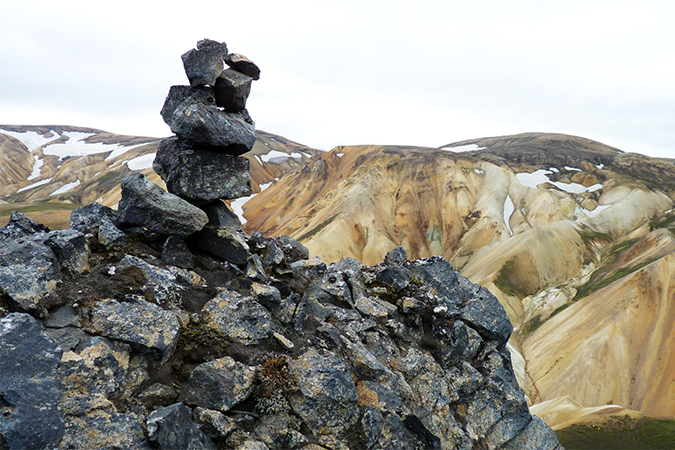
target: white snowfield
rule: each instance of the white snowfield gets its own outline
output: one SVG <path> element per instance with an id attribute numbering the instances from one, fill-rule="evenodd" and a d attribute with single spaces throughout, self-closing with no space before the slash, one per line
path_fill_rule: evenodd
<path id="1" fill-rule="evenodd" d="M 550 180 L 547 175 L 548 175 L 554 172 L 551 170 L 540 169 L 530 173 L 517 173 L 516 177 L 520 183 L 529 188 L 536 188 L 539 184 L 547 182 L 554 185 L 565 192 L 578 194 L 588 192 L 593 192 L 603 188 L 603 184 L 597 184 L 587 187 L 577 183 L 569 183 L 555 182 Z M 570 168 L 567 170 L 578 170 L 580 169 Z"/>
<path id="2" fill-rule="evenodd" d="M 468 145 L 464 145 L 455 147 L 448 146 L 440 148 L 443 150 L 457 152 L 476 151 L 485 149 L 487 147 L 481 147 L 476 144 L 466 144 Z"/>
<path id="3" fill-rule="evenodd" d="M 67 192 L 72 189 L 81 184 L 81 182 L 79 179 L 75 181 L 64 185 L 60 188 L 51 193 L 50 196 L 52 196 L 60 194 Z"/>
<path id="4" fill-rule="evenodd" d="M 42 180 L 34 183 L 30 185 L 24 187 L 17 190 L 17 193 L 20 192 L 24 191 L 37 187 L 50 183 L 52 181 L 52 177 L 48 179 Z"/>
<path id="5" fill-rule="evenodd" d="M 50 130 L 53 136 L 47 138 L 34 131 L 17 132 L 0 129 L 0 133 L 11 136 L 22 142 L 28 149 L 31 152 L 43 146 L 43 155 L 51 155 L 58 156 L 61 160 L 68 157 L 83 156 L 106 152 L 112 152 L 106 159 L 107 160 L 115 158 L 132 149 L 146 144 L 145 143 L 128 146 L 118 144 L 90 143 L 84 142 L 87 138 L 95 135 L 97 133 L 87 133 L 83 132 L 67 131 L 60 134 L 54 130 Z M 62 137 L 67 137 L 66 142 L 50 143 L 60 139 Z"/>
<path id="6" fill-rule="evenodd" d="M 151 168 L 156 155 L 157 154 L 153 152 L 148 154 L 142 155 L 127 161 L 126 163 L 129 169 L 133 171 L 138 171 L 146 169 Z"/>
<path id="7" fill-rule="evenodd" d="M 258 158 L 263 162 L 269 162 L 279 164 L 285 161 L 290 158 L 301 160 L 303 155 L 300 153 L 294 152 L 289 155 L 289 154 L 276 150 L 272 150 L 267 153 L 262 155 L 258 155 Z"/>
<path id="8" fill-rule="evenodd" d="M 247 202 L 254 197 L 258 193 L 256 193 L 249 196 L 238 198 L 230 202 L 230 206 L 232 210 L 239 218 L 242 225 L 244 225 L 247 221 L 244 216 L 243 206 Z M 276 180 L 271 181 L 271 182 L 259 185 L 261 192 L 273 184 Z"/>

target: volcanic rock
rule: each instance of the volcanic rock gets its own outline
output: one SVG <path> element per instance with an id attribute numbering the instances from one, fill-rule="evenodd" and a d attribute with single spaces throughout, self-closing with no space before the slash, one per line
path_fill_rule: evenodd
<path id="1" fill-rule="evenodd" d="M 122 196 L 118 209 L 118 220 L 121 225 L 128 224 L 139 225 L 147 228 L 148 230 L 163 234 L 184 237 L 200 230 L 209 220 L 204 212 L 177 196 L 166 192 L 150 181 L 141 172 L 135 172 L 122 181 Z"/>
<path id="2" fill-rule="evenodd" d="M 149 441 L 157 444 L 161 449 L 182 449 L 205 450 L 214 450 L 217 448 L 210 439 L 202 432 L 192 420 L 192 410 L 184 404 L 179 402 L 166 407 L 160 408 L 154 411 L 148 416 L 147 423 Z"/>
<path id="3" fill-rule="evenodd" d="M 206 39 L 198 42 L 197 49 L 192 49 L 185 53 L 181 56 L 186 74 L 192 87 L 208 85 L 214 86 L 216 79 L 223 71 L 224 61 L 228 54 L 226 43 L 219 43 L 212 40 Z"/>
<path id="4" fill-rule="evenodd" d="M 84 206 L 77 208 L 71 212 L 69 227 L 87 234 L 89 232 L 94 228 L 101 226 L 102 221 L 106 219 L 113 223 L 116 223 L 117 213 L 111 208 L 98 203 L 91 203 Z"/>
<path id="5" fill-rule="evenodd" d="M 207 87 L 195 88 L 188 86 L 172 86 L 161 112 L 163 119 L 177 136 L 193 143 L 212 147 L 219 152 L 237 156 L 248 151 L 253 147 L 255 140 L 255 128 L 254 123 L 245 109 L 239 112 L 233 113 L 222 111 L 217 106 L 213 90 Z"/>
<path id="6" fill-rule="evenodd" d="M 253 79 L 257 81 L 260 77 L 260 70 L 258 66 L 252 61 L 246 57 L 240 54 L 236 53 L 230 53 L 225 60 L 226 64 L 232 68 L 242 73 L 247 75 Z"/>
<path id="7" fill-rule="evenodd" d="M 88 259 L 90 252 L 84 233 L 71 229 L 65 230 L 56 230 L 49 233 L 47 238 L 44 243 L 53 251 L 57 258 L 62 269 L 74 273 L 81 273 L 89 269 Z"/>
<path id="8" fill-rule="evenodd" d="M 251 195 L 249 167 L 249 159 L 233 156 L 195 145 L 181 139 L 173 137 L 162 141 L 153 164 L 154 171 L 161 176 L 166 183 L 168 191 L 196 205 L 204 205 L 219 199 L 234 199 L 245 196 Z"/>
<path id="9" fill-rule="evenodd" d="M 38 322 L 28 314 L 20 313 L 12 313 L 0 319 L 0 441 L 4 448 L 15 450 L 30 448 L 55 448 L 59 444 L 64 432 L 64 417 L 57 407 L 61 394 L 56 375 L 56 370 L 61 358 L 61 349 L 42 331 Z"/>
<path id="10" fill-rule="evenodd" d="M 190 244 L 211 254 L 237 265 L 245 265 L 249 256 L 249 247 L 242 233 L 227 227 L 214 227 L 207 225 L 200 231 L 192 235 L 188 240 Z"/>
<path id="11" fill-rule="evenodd" d="M 230 112 L 239 112 L 244 110 L 246 106 L 246 101 L 250 93 L 252 79 L 251 77 L 233 69 L 229 69 L 223 71 L 216 81 L 214 88 L 214 93 L 217 106 L 221 107 Z"/>

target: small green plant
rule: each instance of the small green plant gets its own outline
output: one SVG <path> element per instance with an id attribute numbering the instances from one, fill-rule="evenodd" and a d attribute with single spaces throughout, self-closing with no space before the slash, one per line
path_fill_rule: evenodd
<path id="1" fill-rule="evenodd" d="M 618 280 L 656 261 L 659 258 L 651 258 L 635 266 L 622 267 L 617 270 L 610 276 L 601 279 L 591 280 L 583 285 L 578 287 L 577 293 L 572 301 L 575 301 L 587 296 L 594 291 L 601 289 Z"/>
<path id="2" fill-rule="evenodd" d="M 587 425 L 576 425 L 557 431 L 556 434 L 562 446 L 568 450 L 596 449 L 600 450 L 605 449 L 611 450 L 622 449 L 628 450 L 647 449 L 673 449 L 675 441 L 675 420 L 667 419 L 659 419 L 646 417 L 638 419 L 634 419 L 627 417 L 612 417 L 606 423 Z"/>
<path id="3" fill-rule="evenodd" d="M 296 240 L 300 241 L 303 241 L 310 238 L 318 233 L 333 221 L 337 216 L 333 216 L 312 229 L 306 233 L 305 233 Z"/>
<path id="4" fill-rule="evenodd" d="M 514 271 L 515 265 L 515 261 L 512 259 L 506 262 L 502 267 L 495 278 L 493 282 L 495 286 L 499 289 L 505 294 L 513 296 L 517 295 L 519 290 L 515 284 L 511 280 L 510 276 Z"/>

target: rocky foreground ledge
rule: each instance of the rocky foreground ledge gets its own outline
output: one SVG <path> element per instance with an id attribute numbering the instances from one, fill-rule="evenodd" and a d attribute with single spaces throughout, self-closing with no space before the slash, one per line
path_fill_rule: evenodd
<path id="1" fill-rule="evenodd" d="M 0 235 L 0 449 L 46 448 L 51 449 L 376 449 L 561 449 L 553 431 L 538 418 L 530 415 L 523 393 L 517 384 L 506 345 L 512 327 L 502 307 L 490 292 L 466 280 L 441 257 L 408 262 L 403 248 L 392 250 L 381 264 L 369 268 L 350 258 L 328 266 L 310 258 L 304 246 L 287 237 L 270 239 L 246 234 L 236 263 L 184 243 L 179 238 L 137 227 L 118 228 L 119 221 L 114 211 L 94 203 L 73 212 L 70 229 L 51 231 L 16 212 Z"/>

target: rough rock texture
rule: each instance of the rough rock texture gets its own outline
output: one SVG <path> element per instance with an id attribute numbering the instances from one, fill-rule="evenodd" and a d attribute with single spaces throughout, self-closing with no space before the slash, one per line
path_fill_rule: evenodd
<path id="1" fill-rule="evenodd" d="M 246 106 L 246 101 L 250 93 L 252 78 L 249 76 L 235 70 L 230 69 L 222 72 L 216 81 L 214 88 L 214 93 L 217 106 L 221 107 L 230 112 L 239 112 L 244 110 Z"/>
<path id="2" fill-rule="evenodd" d="M 195 87 L 207 85 L 214 86 L 216 80 L 223 70 L 224 65 L 223 63 L 228 54 L 228 52 L 226 44 L 207 39 L 197 42 L 197 49 L 192 49 L 185 53 L 181 56 L 187 76 L 191 85 Z"/>
<path id="3" fill-rule="evenodd" d="M 64 417 L 57 407 L 61 394 L 56 376 L 56 369 L 61 358 L 61 349 L 42 331 L 38 322 L 26 313 L 12 313 L 0 319 L 0 447 L 4 449 L 53 448 L 60 442 L 64 432 Z"/>
<path id="4" fill-rule="evenodd" d="M 122 181 L 122 198 L 119 204 L 117 218 L 120 224 L 140 225 L 152 231 L 162 234 L 184 237 L 200 230 L 209 220 L 204 212 L 177 196 L 166 192 L 138 172 L 134 173 Z"/>
<path id="5" fill-rule="evenodd" d="M 166 183 L 169 192 L 187 200 L 191 203 L 197 205 L 204 205 L 218 199 L 233 199 L 245 196 L 251 195 L 249 168 L 249 159 L 233 156 L 197 146 L 178 138 L 170 138 L 162 141 L 153 164 L 154 169 Z"/>
<path id="6" fill-rule="evenodd" d="M 162 116 L 173 132 L 179 137 L 194 143 L 209 146 L 221 152 L 236 156 L 249 151 L 255 142 L 255 125 L 245 109 L 236 113 L 221 111 L 216 104 L 215 96 L 211 87 L 195 88 L 188 86 L 172 86 L 161 112 Z"/>
<path id="7" fill-rule="evenodd" d="M 0 369 L 15 374 L 0 377 L 2 390 L 0 427 L 9 448 L 23 448 L 26 441 L 51 442 L 52 448 L 183 448 L 282 449 L 286 448 L 375 449 L 423 448 L 436 449 L 561 448 L 549 427 L 530 415 L 525 398 L 517 383 L 506 344 L 510 331 L 504 309 L 482 288 L 469 282 L 440 257 L 407 262 L 399 249 L 384 262 L 369 268 L 350 258 L 328 266 L 307 258 L 307 249 L 287 236 L 273 239 L 240 234 L 249 249 L 243 264 L 235 264 L 186 244 L 193 257 L 193 272 L 159 259 L 169 239 L 158 239 L 156 233 L 129 229 L 125 242 L 107 250 L 90 237 L 98 253 L 90 255 L 88 272 L 68 271 L 68 277 L 50 294 L 63 299 L 48 311 L 41 324 L 25 313 L 6 313 L 6 308 L 21 308 L 20 304 L 4 304 L 0 310 Z M 37 385 L 44 400 L 21 409 L 6 391 Z M 50 423 L 49 427 L 22 427 L 19 437 L 13 417 L 28 423 Z M 8 240 L 8 244 L 46 237 L 49 233 L 41 232 Z M 66 265 L 68 260 L 54 258 L 53 265 Z M 23 352 L 45 356 L 27 358 Z"/>
<path id="8" fill-rule="evenodd" d="M 240 72 L 249 76 L 255 80 L 258 80 L 260 77 L 260 70 L 258 66 L 252 61 L 246 57 L 240 54 L 236 53 L 232 53 L 228 55 L 225 61 L 227 65 L 236 70 Z"/>

